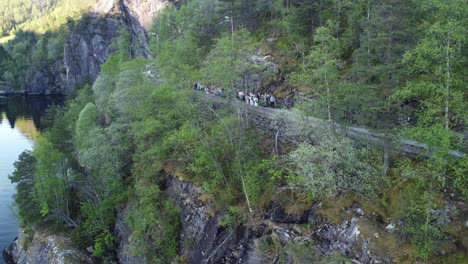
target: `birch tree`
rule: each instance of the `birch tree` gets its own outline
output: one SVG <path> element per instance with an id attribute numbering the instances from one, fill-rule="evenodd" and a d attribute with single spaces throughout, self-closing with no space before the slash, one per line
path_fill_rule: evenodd
<path id="1" fill-rule="evenodd" d="M 408 83 L 393 96 L 403 101 L 418 100 L 419 106 L 417 110 L 418 124 L 427 127 L 439 124 L 448 130 L 462 123 L 466 123 L 466 104 L 463 99 L 465 91 L 463 82 L 464 70 L 463 64 L 466 60 L 466 53 L 463 53 L 462 48 L 466 43 L 466 31 L 468 3 L 463 0 L 446 1 L 438 0 L 427 0 L 422 4 L 429 15 L 425 25 L 426 29 L 425 35 L 414 49 L 406 53 L 403 60 L 409 67 L 411 71 L 416 78 Z"/>
<path id="2" fill-rule="evenodd" d="M 331 123 L 333 116 L 333 98 L 338 79 L 338 73 L 336 68 L 339 62 L 337 54 L 338 42 L 337 38 L 333 36 L 332 23 L 328 22 L 326 27 L 320 27 L 316 29 L 314 39 L 315 43 L 306 59 L 307 62 L 301 70 L 300 72 L 294 73 L 290 76 L 290 81 L 294 84 L 308 87 L 309 93 L 320 96 L 320 102 L 323 102 L 326 106 L 327 119 Z"/>

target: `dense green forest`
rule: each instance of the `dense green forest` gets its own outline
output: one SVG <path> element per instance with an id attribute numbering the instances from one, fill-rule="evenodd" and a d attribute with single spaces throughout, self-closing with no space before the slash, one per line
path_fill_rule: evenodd
<path id="1" fill-rule="evenodd" d="M 6 86 L 17 90 L 24 89 L 24 84 L 36 73 L 31 69 L 50 71 L 55 67 L 59 67 L 58 72 L 63 73 L 66 71 L 62 65 L 65 42 L 73 29 L 76 21 L 80 20 L 89 10 L 92 4 L 96 2 L 95 0 L 72 1 L 66 0 L 39 0 L 35 1 L 27 0 L 6 0 L 0 2 L 0 43 L 4 43 L 0 47 L 0 83 Z"/>
<path id="2" fill-rule="evenodd" d="M 127 204 L 132 205 L 126 219 L 135 238 L 132 254 L 144 256 L 148 263 L 167 263 L 184 260 L 178 253 L 180 225 L 179 210 L 164 191 L 165 176 L 175 168 L 183 171 L 184 179 L 202 187 L 206 200 L 215 204 L 217 210 L 227 212 L 222 223 L 228 228 L 258 223 L 279 187 L 290 189 L 298 206 L 347 195 L 389 218 L 403 223 L 397 230 L 399 241 L 415 250 L 411 259 L 437 263 L 461 263 L 468 260 L 465 252 L 442 255 L 435 249 L 448 237 L 464 238 L 449 223 L 430 211 L 444 208 L 448 193 L 454 193 L 456 200 L 465 201 L 468 197 L 468 157 L 457 158 L 449 154 L 449 150 L 466 150 L 467 96 L 466 90 L 468 5 L 467 0 L 357 0 L 353 1 L 331 0 L 312 1 L 294 0 L 191 0 L 168 6 L 157 16 L 150 31 L 152 59 L 132 58 L 129 52 L 128 32 L 124 30 L 115 42 L 116 51 L 102 67 L 100 77 L 92 84 L 87 84 L 73 92 L 65 106 L 51 109 L 44 121 L 48 129 L 38 139 L 33 151 L 21 154 L 11 180 L 17 184 L 16 205 L 23 228 L 32 232 L 38 226 L 68 230 L 83 248 L 92 244 L 95 258 L 112 261 L 116 244 L 113 229 L 117 212 Z M 228 98 L 234 98 L 238 91 L 261 92 L 245 86 L 248 75 L 259 70 L 249 59 L 252 55 L 269 56 L 281 69 L 280 76 L 261 76 L 274 84 L 277 99 L 295 95 L 296 107 L 303 114 L 324 118 L 330 124 L 299 145 L 285 147 L 278 151 L 273 141 L 255 127 L 239 118 L 237 108 L 227 105 L 217 106 L 192 89 L 195 81 L 223 86 Z M 40 35 L 18 31 L 15 38 L 1 48 L 3 81 L 20 82 L 22 70 L 38 63 L 59 58 L 69 28 L 63 26 L 61 33 L 50 32 Z M 333 122 L 365 127 L 427 144 L 427 153 L 415 158 L 398 157 L 389 170 L 384 170 L 383 152 L 365 144 L 357 144 L 333 131 Z M 60 6 L 53 1 L 33 12 L 39 21 L 50 9 Z M 15 17 L 15 25 L 35 22 Z M 455 211 L 448 214 L 457 220 Z M 15 28 L 8 25 L 2 32 Z"/>
<path id="3" fill-rule="evenodd" d="M 31 31 L 37 33 L 43 33 L 56 30 L 68 20 L 79 16 L 81 12 L 87 11 L 96 1 L 92 0 L 75 1 L 71 0 L 5 0 L 0 3 L 0 37 L 10 37 L 5 39 L 10 39 L 15 36 L 18 31 Z"/>

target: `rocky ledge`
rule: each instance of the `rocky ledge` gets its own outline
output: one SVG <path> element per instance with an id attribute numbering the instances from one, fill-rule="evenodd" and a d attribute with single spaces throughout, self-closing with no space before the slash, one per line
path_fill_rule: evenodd
<path id="1" fill-rule="evenodd" d="M 183 180 L 176 176 L 168 175 L 166 179 L 166 193 L 171 200 L 175 202 L 180 209 L 180 216 L 181 228 L 179 254 L 186 263 L 200 264 L 217 263 L 245 264 L 268 263 L 330 263 L 334 261 L 340 261 L 344 263 L 393 263 L 393 258 L 374 250 L 376 239 L 384 239 L 385 235 L 378 238 L 374 236 L 370 237 L 362 234 L 369 233 L 368 228 L 369 217 L 359 205 L 342 210 L 348 217 L 335 223 L 331 222 L 320 212 L 322 205 L 318 203 L 299 213 L 288 213 L 279 205 L 273 203 L 268 211 L 255 219 L 234 227 L 226 227 L 221 224 L 226 212 L 203 200 L 202 189 L 189 181 Z M 121 263 L 131 264 L 142 263 L 139 257 L 126 255 L 126 249 L 129 245 L 131 230 L 124 224 L 124 209 L 116 226 L 116 232 L 119 242 L 118 257 Z M 381 233 L 388 233 L 384 226 L 374 227 Z"/>
<path id="2" fill-rule="evenodd" d="M 3 258 L 7 264 L 24 264 L 28 263 L 43 264 L 66 264 L 93 263 L 92 258 L 87 254 L 77 249 L 73 244 L 69 236 L 58 234 L 50 234 L 46 231 L 42 230 L 37 230 L 32 238 L 27 236 L 24 232 L 20 230 L 18 238 L 3 251 Z"/>

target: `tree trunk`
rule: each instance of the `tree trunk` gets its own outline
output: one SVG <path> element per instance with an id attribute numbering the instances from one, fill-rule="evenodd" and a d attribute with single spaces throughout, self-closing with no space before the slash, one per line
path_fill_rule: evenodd
<path id="1" fill-rule="evenodd" d="M 249 198 L 247 192 L 245 184 L 244 178 L 245 177 L 241 176 L 242 183 L 244 195 L 245 195 L 246 200 L 248 207 L 250 213 L 254 212 L 253 211 L 251 207 Z"/>
<path id="2" fill-rule="evenodd" d="M 384 176 L 388 174 L 387 173 L 390 167 L 390 144 L 387 138 L 385 138 L 384 141 L 384 169 L 383 174 Z"/>
<path id="3" fill-rule="evenodd" d="M 327 91 L 327 104 L 328 120 L 331 125 L 332 120 L 331 115 L 331 102 L 330 93 L 330 89 L 328 81 L 327 75 L 325 72 L 324 79 Z M 325 66 L 326 67 L 327 67 L 326 63 Z"/>
<path id="4" fill-rule="evenodd" d="M 446 82 L 445 101 L 445 129 L 448 130 L 449 128 L 449 105 L 450 87 L 450 81 L 451 76 L 450 67 L 450 56 L 449 52 L 450 48 L 450 40 L 447 40 L 446 55 L 446 64 L 447 78 Z"/>
<path id="5" fill-rule="evenodd" d="M 370 28 L 368 28 L 367 33 L 367 65 L 370 66 Z M 370 24 L 370 14 L 371 4 L 371 0 L 368 0 L 367 13 L 367 22 L 369 26 Z"/>

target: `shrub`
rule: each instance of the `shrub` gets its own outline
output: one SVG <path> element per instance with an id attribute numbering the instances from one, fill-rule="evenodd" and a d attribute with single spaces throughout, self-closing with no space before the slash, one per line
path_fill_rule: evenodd
<path id="1" fill-rule="evenodd" d="M 314 197 L 332 196 L 342 192 L 353 192 L 365 198 L 371 199 L 375 198 L 380 190 L 384 189 L 388 182 L 386 178 L 382 176 L 382 170 L 383 162 L 370 148 L 364 147 L 354 147 L 350 139 L 340 136 L 329 130 L 326 130 L 318 136 L 317 145 L 306 143 L 302 144 L 288 156 L 295 167 L 296 177 L 292 177 L 289 182 L 293 185 L 297 186 L 309 193 Z"/>

